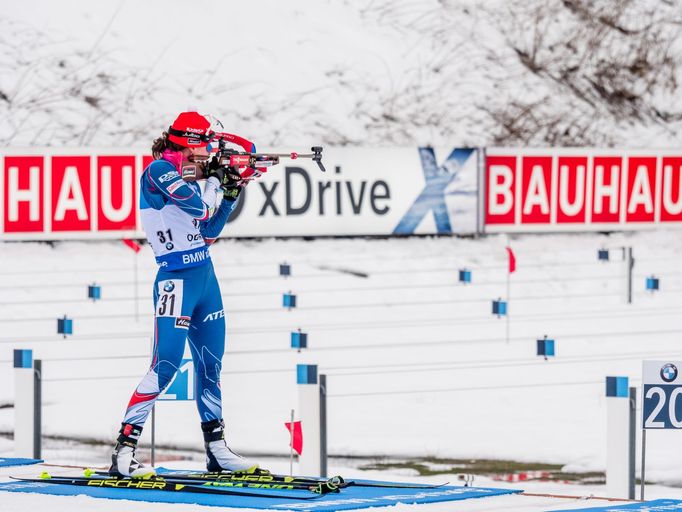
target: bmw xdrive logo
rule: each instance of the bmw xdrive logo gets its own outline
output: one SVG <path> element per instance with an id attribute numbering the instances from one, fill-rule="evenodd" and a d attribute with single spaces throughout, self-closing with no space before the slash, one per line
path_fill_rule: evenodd
<path id="1" fill-rule="evenodd" d="M 678 374 L 678 370 L 674 364 L 670 363 L 663 365 L 660 371 L 660 375 L 663 381 L 667 382 L 671 382 L 676 379 Z"/>
<path id="2" fill-rule="evenodd" d="M 174 290 L 175 286 L 173 282 L 172 281 L 168 281 L 163 287 L 164 291 L 168 292 L 172 292 Z"/>

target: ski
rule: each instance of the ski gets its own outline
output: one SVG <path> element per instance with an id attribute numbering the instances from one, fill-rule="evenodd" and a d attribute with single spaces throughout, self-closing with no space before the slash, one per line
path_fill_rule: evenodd
<path id="1" fill-rule="evenodd" d="M 183 480 L 199 482 L 204 481 L 216 482 L 226 486 L 257 488 L 264 487 L 303 489 L 319 494 L 338 493 L 345 485 L 344 479 L 338 476 L 327 479 L 319 479 L 281 475 L 275 475 L 267 473 L 255 474 L 225 473 L 165 473 L 157 476 L 170 481 Z"/>
<path id="2" fill-rule="evenodd" d="M 273 474 L 255 474 L 208 472 L 201 472 L 193 473 L 166 473 L 159 476 L 168 480 L 181 479 L 204 481 L 209 481 L 255 483 L 280 483 L 291 485 L 308 486 L 325 489 L 324 491 L 312 490 L 319 493 L 324 494 L 331 492 L 337 492 L 341 489 L 353 486 L 358 487 L 426 489 L 436 489 L 447 485 L 449 483 L 435 484 L 408 484 L 368 481 L 347 480 L 340 476 L 336 476 L 325 480 L 312 477 L 304 477 Z"/>
<path id="3" fill-rule="evenodd" d="M 446 486 L 449 482 L 441 483 L 443 484 L 419 484 L 379 482 L 373 481 L 361 481 L 349 480 L 345 482 L 347 486 L 368 487 L 406 489 L 437 489 Z"/>
<path id="4" fill-rule="evenodd" d="M 157 476 L 169 480 L 185 480 L 254 483 L 254 484 L 279 483 L 297 486 L 303 486 L 320 487 L 324 491 L 310 489 L 321 494 L 336 492 L 341 489 L 352 486 L 361 487 L 394 488 L 425 489 L 435 489 L 446 486 L 448 482 L 440 484 L 409 484 L 346 480 L 340 476 L 336 476 L 326 479 L 310 477 L 292 476 L 270 473 L 264 470 L 253 473 L 237 472 L 181 472 L 165 473 Z M 101 471 L 93 473 L 104 476 L 109 474 Z"/>
<path id="5" fill-rule="evenodd" d="M 320 498 L 320 494 L 309 492 L 310 495 L 293 494 L 300 489 L 294 489 L 292 494 L 280 494 L 269 491 L 261 491 L 257 489 L 250 491 L 245 488 L 238 488 L 223 485 L 219 482 L 211 481 L 200 483 L 193 481 L 185 481 L 177 480 L 169 481 L 158 477 L 147 479 L 81 477 L 51 476 L 47 478 L 35 478 L 9 477 L 18 481 L 80 486 L 87 487 L 112 488 L 140 490 L 148 490 L 210 494 L 215 494 L 282 499 L 308 500 Z M 273 489 L 277 490 L 287 490 L 285 489 Z"/>
<path id="6" fill-rule="evenodd" d="M 346 486 L 343 477 L 337 476 L 326 479 L 272 474 L 263 470 L 254 473 L 236 472 L 175 472 L 158 474 L 156 478 L 162 478 L 166 480 L 185 480 L 199 482 L 216 481 L 238 485 L 249 485 L 253 487 L 272 485 L 282 485 L 300 489 L 312 490 L 320 494 L 325 494 L 331 492 L 338 492 L 338 489 Z M 95 472 L 86 470 L 84 473 L 87 477 L 94 474 L 103 477 L 112 477 L 109 473 L 102 471 Z"/>

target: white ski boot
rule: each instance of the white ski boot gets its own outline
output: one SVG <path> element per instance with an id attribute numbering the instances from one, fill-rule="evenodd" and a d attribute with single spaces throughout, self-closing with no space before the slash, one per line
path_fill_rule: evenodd
<path id="1" fill-rule="evenodd" d="M 123 423 L 118 435 L 117 442 L 112 457 L 112 464 L 109 470 L 109 474 L 120 477 L 140 478 L 144 479 L 153 477 L 157 474 L 154 468 L 145 466 L 135 459 L 135 450 L 143 428 L 135 425 Z"/>
<path id="2" fill-rule="evenodd" d="M 224 471 L 235 472 L 254 473 L 259 471 L 258 465 L 235 453 L 227 446 L 225 439 L 225 425 L 223 420 L 213 420 L 208 422 L 202 422 L 201 425 L 205 442 L 207 469 L 210 472 L 219 472 Z"/>

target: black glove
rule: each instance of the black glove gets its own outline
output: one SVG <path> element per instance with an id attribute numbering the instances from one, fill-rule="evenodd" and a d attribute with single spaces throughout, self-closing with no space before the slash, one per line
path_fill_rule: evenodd
<path id="1" fill-rule="evenodd" d="M 214 156 L 208 163 L 206 167 L 206 178 L 216 177 L 221 184 L 222 185 L 225 175 L 227 171 L 227 167 L 219 164 L 218 158 Z"/>
<path id="2" fill-rule="evenodd" d="M 224 199 L 230 201 L 234 201 L 237 199 L 243 188 L 242 177 L 236 168 L 232 167 L 223 167 L 225 170 L 221 184 Z"/>

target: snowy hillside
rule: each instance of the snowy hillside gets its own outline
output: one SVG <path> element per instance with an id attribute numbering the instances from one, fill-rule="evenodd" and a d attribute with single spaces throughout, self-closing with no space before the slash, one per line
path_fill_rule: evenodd
<path id="1" fill-rule="evenodd" d="M 0 24 L 0 114 L 5 121 L 0 129 L 0 146 L 146 146 L 180 111 L 191 107 L 217 115 L 229 130 L 246 135 L 262 146 L 312 144 L 406 146 L 425 145 L 600 145 L 669 147 L 679 145 L 680 1 L 622 0 L 615 11 L 611 0 L 507 0 L 389 1 L 304 0 L 291 3 L 268 0 L 244 2 L 157 0 L 108 2 L 34 0 L 28 8 L 5 8 Z"/>

